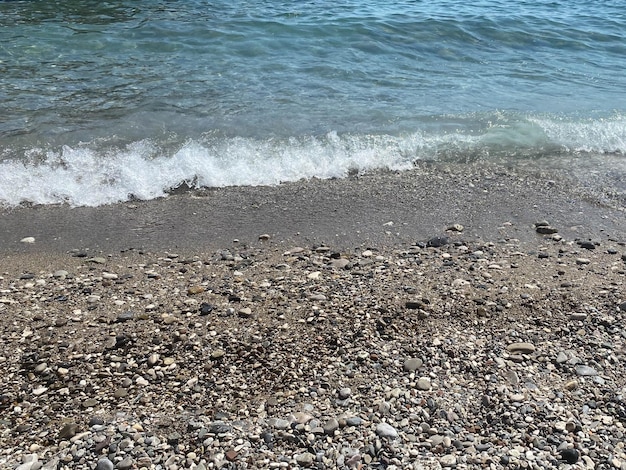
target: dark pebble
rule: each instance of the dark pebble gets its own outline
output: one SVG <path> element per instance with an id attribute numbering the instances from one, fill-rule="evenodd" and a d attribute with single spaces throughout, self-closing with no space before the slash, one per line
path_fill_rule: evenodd
<path id="1" fill-rule="evenodd" d="M 441 247 L 446 245 L 449 244 L 449 238 L 444 236 L 437 236 L 430 238 L 427 242 L 427 246 L 430 247 Z"/>
<path id="2" fill-rule="evenodd" d="M 594 250 L 596 247 L 596 246 L 593 242 L 589 241 L 580 241 L 579 240 L 578 245 L 582 248 L 590 250 Z"/>
<path id="3" fill-rule="evenodd" d="M 89 427 L 96 425 L 102 425 L 104 424 L 104 420 L 100 417 L 92 417 L 89 421 L 88 423 Z"/>
<path id="4" fill-rule="evenodd" d="M 199 311 L 200 315 L 204 316 L 209 314 L 213 311 L 214 307 L 212 305 L 205 302 L 203 302 L 200 306 Z"/>
<path id="5" fill-rule="evenodd" d="M 129 321 L 134 319 L 135 315 L 135 313 L 131 311 L 127 311 L 122 313 L 117 317 L 116 322 L 124 322 Z"/>
<path id="6" fill-rule="evenodd" d="M 577 462 L 579 458 L 579 453 L 577 450 L 573 449 L 565 449 L 561 452 L 561 456 L 562 460 L 564 460 L 569 464 L 573 464 Z"/>

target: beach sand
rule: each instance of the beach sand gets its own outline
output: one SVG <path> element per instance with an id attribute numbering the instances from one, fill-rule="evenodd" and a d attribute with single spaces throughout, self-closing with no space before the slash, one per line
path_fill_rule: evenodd
<path id="1" fill-rule="evenodd" d="M 139 201 L 95 208 L 37 207 L 9 209 L 0 214 L 0 317 L 3 349 L 0 355 L 0 465 L 4 468 L 170 468 L 588 468 L 626 465 L 624 446 L 625 401 L 626 225 L 623 208 L 567 181 L 511 169 L 423 164 L 408 172 L 378 172 L 337 180 L 309 180 L 272 187 L 248 187 L 190 191 L 154 201 Z"/>

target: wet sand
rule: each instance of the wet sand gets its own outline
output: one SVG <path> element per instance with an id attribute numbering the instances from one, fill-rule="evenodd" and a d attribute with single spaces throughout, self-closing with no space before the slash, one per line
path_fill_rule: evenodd
<path id="1" fill-rule="evenodd" d="M 592 197 L 574 191 L 569 182 L 507 170 L 481 167 L 424 164 L 409 172 L 380 172 L 339 180 L 315 180 L 284 184 L 272 187 L 236 187 L 188 192 L 150 201 L 139 201 L 92 208 L 57 206 L 42 206 L 3 210 L 0 214 L 0 253 L 62 254 L 72 250 L 87 250 L 91 253 L 111 254 L 125 250 L 146 250 L 211 251 L 229 246 L 234 239 L 246 244 L 255 243 L 260 234 L 269 234 L 273 240 L 309 245 L 325 243 L 340 249 L 364 245 L 392 246 L 414 242 L 442 233 L 449 224 L 459 223 L 466 227 L 465 238 L 492 240 L 503 238 L 517 238 L 524 242 L 535 242 L 534 222 L 547 219 L 566 237 L 598 238 L 621 237 L 626 231 L 625 211 L 601 204 Z M 29 245 L 19 242 L 25 237 L 35 237 L 35 244 Z"/>

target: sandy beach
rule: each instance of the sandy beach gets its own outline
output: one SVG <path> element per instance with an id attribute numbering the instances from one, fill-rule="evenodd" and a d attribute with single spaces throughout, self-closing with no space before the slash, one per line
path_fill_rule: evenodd
<path id="1" fill-rule="evenodd" d="M 625 402 L 626 226 L 623 208 L 566 181 L 504 169 L 424 164 L 409 172 L 356 175 L 346 180 L 310 180 L 273 187 L 247 187 L 185 192 L 162 199 L 91 208 L 25 207 L 0 212 L 0 317 L 3 349 L 0 353 L 0 467 L 35 469 L 330 468 L 626 468 L 624 442 Z"/>

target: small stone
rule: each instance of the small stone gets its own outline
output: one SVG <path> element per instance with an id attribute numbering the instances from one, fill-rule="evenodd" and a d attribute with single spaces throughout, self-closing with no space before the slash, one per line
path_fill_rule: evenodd
<path id="1" fill-rule="evenodd" d="M 343 388 L 338 391 L 338 395 L 340 399 L 344 400 L 350 397 L 351 395 L 351 388 L 347 387 L 345 388 Z"/>
<path id="2" fill-rule="evenodd" d="M 598 372 L 593 368 L 585 365 L 577 365 L 575 368 L 576 374 L 579 376 L 597 376 Z"/>
<path id="3" fill-rule="evenodd" d="M 396 438 L 398 437 L 398 433 L 396 429 L 390 425 L 386 423 L 382 422 L 384 423 L 379 423 L 376 428 L 376 433 L 381 437 L 392 438 Z"/>
<path id="4" fill-rule="evenodd" d="M 230 449 L 232 450 L 227 451 L 225 454 L 226 459 L 231 462 L 235 461 L 238 455 L 237 451 Z"/>
<path id="5" fill-rule="evenodd" d="M 580 453 L 575 449 L 565 449 L 561 451 L 561 459 L 565 461 L 569 464 L 574 464 L 578 461 Z"/>
<path id="6" fill-rule="evenodd" d="M 410 358 L 404 361 L 403 367 L 404 371 L 409 372 L 413 372 L 418 369 L 422 366 L 423 362 L 420 358 Z"/>
<path id="7" fill-rule="evenodd" d="M 117 470 L 128 470 L 133 467 L 133 459 L 129 456 L 125 458 L 116 465 Z"/>
<path id="8" fill-rule="evenodd" d="M 111 460 L 105 457 L 98 460 L 95 470 L 112 470 L 114 469 L 114 465 Z"/>
<path id="9" fill-rule="evenodd" d="M 127 396 L 128 396 L 128 390 L 125 388 L 119 388 L 115 390 L 114 395 L 115 398 L 123 398 Z"/>
<path id="10" fill-rule="evenodd" d="M 21 243 L 30 244 L 35 243 L 35 238 L 31 236 L 32 237 L 25 237 L 20 240 Z"/>
<path id="11" fill-rule="evenodd" d="M 108 280 L 116 280 L 118 279 L 118 275 L 114 273 L 104 272 L 102 274 L 103 279 Z"/>
<path id="12" fill-rule="evenodd" d="M 439 459 L 440 464 L 445 467 L 447 467 L 456 466 L 457 462 L 456 456 L 448 454 L 441 456 Z"/>
<path id="13" fill-rule="evenodd" d="M 211 359 L 216 360 L 221 358 L 225 355 L 225 351 L 221 349 L 216 349 L 211 352 Z"/>
<path id="14" fill-rule="evenodd" d="M 449 238 L 445 236 L 437 236 L 430 238 L 427 242 L 427 246 L 430 247 L 435 247 L 435 248 L 444 246 L 448 244 L 449 244 Z"/>
<path id="15" fill-rule="evenodd" d="M 116 322 L 120 323 L 130 321 L 134 319 L 135 317 L 135 313 L 131 311 L 127 311 L 122 313 L 116 318 Z"/>
<path id="16" fill-rule="evenodd" d="M 568 359 L 568 357 L 567 354 L 563 351 L 561 351 L 557 354 L 556 361 L 559 364 L 565 363 Z"/>
<path id="17" fill-rule="evenodd" d="M 98 403 L 98 402 L 95 398 L 92 398 L 85 400 L 81 403 L 84 408 L 88 408 L 96 406 Z"/>
<path id="18" fill-rule="evenodd" d="M 216 434 L 223 434 L 231 432 L 232 428 L 231 426 L 227 424 L 220 421 L 218 421 L 211 423 L 208 427 L 208 429 L 209 433 Z"/>
<path id="19" fill-rule="evenodd" d="M 252 316 L 252 311 L 249 307 L 245 307 L 241 309 L 240 309 L 238 313 L 239 317 L 244 318 L 251 318 Z"/>
<path id="20" fill-rule="evenodd" d="M 464 226 L 460 224 L 455 224 L 448 226 L 446 230 L 448 231 L 461 232 L 464 230 Z"/>
<path id="21" fill-rule="evenodd" d="M 363 421 L 360 417 L 354 416 L 346 419 L 346 425 L 349 426 L 358 426 L 362 425 Z"/>
<path id="22" fill-rule="evenodd" d="M 326 422 L 323 427 L 325 435 L 326 434 L 332 435 L 336 429 L 337 430 L 339 428 L 339 424 L 337 420 L 338 419 L 332 418 Z"/>
<path id="23" fill-rule="evenodd" d="M 258 239 L 262 241 L 266 241 L 270 239 L 272 237 L 268 234 L 263 234 L 259 235 Z"/>
<path id="24" fill-rule="evenodd" d="M 590 241 L 579 241 L 578 244 L 580 247 L 589 250 L 595 250 L 596 248 L 596 246 L 594 242 Z"/>
<path id="25" fill-rule="evenodd" d="M 626 312 L 626 302 L 621 302 L 623 303 L 620 303 L 618 307 L 619 309 L 620 310 Z"/>
<path id="26" fill-rule="evenodd" d="M 590 264 L 591 261 L 589 259 L 585 258 L 577 258 L 576 260 L 576 264 L 579 265 L 586 265 Z"/>
<path id="27" fill-rule="evenodd" d="M 315 459 L 315 455 L 312 454 L 308 452 L 307 452 L 300 454 L 296 455 L 296 461 L 299 465 L 304 467 L 308 467 L 312 465 Z"/>
<path id="28" fill-rule="evenodd" d="M 290 423 L 288 420 L 277 418 L 270 418 L 272 419 L 268 420 L 268 424 L 276 429 L 283 430 L 289 429 L 290 427 Z"/>
<path id="29" fill-rule="evenodd" d="M 517 343 L 513 343 L 507 346 L 507 350 L 512 353 L 529 354 L 533 353 L 535 351 L 535 347 L 533 344 L 525 342 L 519 342 Z"/>
<path id="30" fill-rule="evenodd" d="M 201 316 L 205 316 L 211 313 L 214 309 L 212 305 L 205 302 L 201 303 L 199 308 L 199 312 Z"/>
<path id="31" fill-rule="evenodd" d="M 348 259 L 342 258 L 338 258 L 340 259 L 333 259 L 329 264 L 331 267 L 339 269 L 345 269 L 350 265 L 350 261 Z"/>
<path id="32" fill-rule="evenodd" d="M 59 439 L 69 439 L 75 436 L 78 430 L 78 424 L 76 423 L 69 423 L 65 425 L 64 425 L 62 429 L 60 430 L 59 435 Z"/>
<path id="33" fill-rule="evenodd" d="M 431 389 L 431 383 L 430 379 L 424 377 L 420 378 L 419 378 L 417 382 L 416 387 L 420 390 L 426 391 Z"/>
<path id="34" fill-rule="evenodd" d="M 88 262 L 96 264 L 104 264 L 106 263 L 106 259 L 102 257 L 94 257 L 87 260 L 87 262 Z"/>
<path id="35" fill-rule="evenodd" d="M 575 390 L 578 386 L 578 381 L 574 379 L 567 382 L 566 383 L 564 386 L 565 389 L 569 391 Z"/>
<path id="36" fill-rule="evenodd" d="M 536 227 L 536 232 L 539 234 L 554 234 L 558 232 L 558 229 L 555 228 L 548 225 L 542 225 Z"/>
<path id="37" fill-rule="evenodd" d="M 202 286 L 192 286 L 187 289 L 187 294 L 190 295 L 196 295 L 204 292 L 205 290 L 206 289 Z"/>

